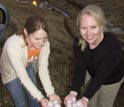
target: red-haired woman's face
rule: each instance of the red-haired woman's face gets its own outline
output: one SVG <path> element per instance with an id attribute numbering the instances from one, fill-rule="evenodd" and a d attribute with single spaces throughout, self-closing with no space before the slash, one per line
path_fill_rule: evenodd
<path id="1" fill-rule="evenodd" d="M 30 34 L 28 37 L 28 47 L 34 49 L 32 48 L 36 49 L 39 49 L 44 45 L 48 38 L 47 33 L 42 29 L 40 29 L 36 31 L 35 32 Z"/>

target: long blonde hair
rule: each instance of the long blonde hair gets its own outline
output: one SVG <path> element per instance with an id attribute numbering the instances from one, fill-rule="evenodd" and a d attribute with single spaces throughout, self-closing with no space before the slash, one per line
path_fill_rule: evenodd
<path id="1" fill-rule="evenodd" d="M 107 26 L 106 28 L 107 22 L 105 15 L 103 11 L 99 6 L 94 4 L 89 4 L 91 5 L 88 5 L 83 9 L 80 11 L 77 17 L 76 22 L 77 27 L 79 28 L 80 26 L 81 17 L 84 15 L 88 15 L 93 16 L 99 25 L 100 26 L 102 26 L 103 30 L 103 32 L 107 31 Z M 87 45 L 86 41 L 81 37 L 80 36 L 79 44 L 81 44 L 81 49 L 84 50 Z"/>

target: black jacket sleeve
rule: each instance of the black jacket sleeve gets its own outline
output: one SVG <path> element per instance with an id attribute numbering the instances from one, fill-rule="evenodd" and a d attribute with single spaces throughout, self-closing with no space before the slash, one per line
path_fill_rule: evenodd
<path id="1" fill-rule="evenodd" d="M 73 48 L 75 60 L 75 65 L 73 77 L 72 82 L 71 90 L 78 92 L 79 95 L 80 91 L 80 90 L 83 83 L 85 79 L 86 71 L 86 67 L 84 62 L 83 53 L 81 50 L 81 48 L 79 44 L 78 45 L 78 41 L 75 41 L 73 45 Z"/>

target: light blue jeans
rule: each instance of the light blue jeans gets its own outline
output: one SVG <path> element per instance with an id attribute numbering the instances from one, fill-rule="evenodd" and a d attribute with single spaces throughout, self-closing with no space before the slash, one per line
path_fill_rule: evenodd
<path id="1" fill-rule="evenodd" d="M 38 101 L 30 95 L 30 93 L 25 89 L 21 83 L 21 81 L 17 78 L 15 79 L 10 82 L 6 84 L 5 85 L 5 86 L 9 91 L 14 101 L 15 105 L 15 107 L 27 107 L 26 95 L 24 94 L 27 94 L 27 96 L 30 107 L 40 107 L 40 105 Z M 32 62 L 31 65 L 30 63 L 26 69 L 29 76 L 33 83 L 36 85 L 36 80 L 35 73 Z"/>

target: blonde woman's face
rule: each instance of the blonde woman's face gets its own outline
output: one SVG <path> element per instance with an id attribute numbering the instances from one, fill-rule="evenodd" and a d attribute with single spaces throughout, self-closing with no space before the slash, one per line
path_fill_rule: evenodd
<path id="1" fill-rule="evenodd" d="M 80 32 L 81 36 L 85 39 L 83 40 L 86 40 L 89 45 L 96 44 L 97 44 L 97 41 L 98 43 L 103 33 L 102 31 L 102 27 L 98 25 L 98 24 L 94 17 L 89 15 L 84 15 L 81 17 L 80 24 Z"/>
<path id="2" fill-rule="evenodd" d="M 40 29 L 36 31 L 28 36 L 28 45 L 29 43 L 28 47 L 32 49 L 39 49 L 44 45 L 48 38 L 47 33 L 42 29 Z"/>

